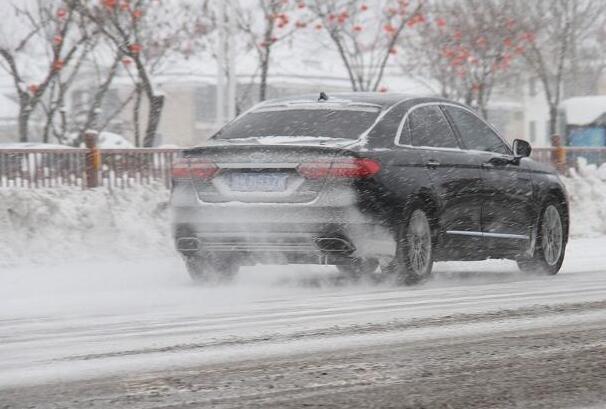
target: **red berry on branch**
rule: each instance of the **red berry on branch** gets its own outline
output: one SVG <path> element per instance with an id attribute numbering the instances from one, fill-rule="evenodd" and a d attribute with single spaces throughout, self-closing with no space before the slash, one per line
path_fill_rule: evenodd
<path id="1" fill-rule="evenodd" d="M 67 15 L 67 11 L 65 9 L 61 8 L 59 8 L 56 14 L 59 19 L 64 19 Z"/>
<path id="2" fill-rule="evenodd" d="M 63 69 L 64 67 L 64 61 L 60 59 L 54 61 L 52 67 L 54 71 L 59 71 Z"/>
<path id="3" fill-rule="evenodd" d="M 132 54 L 139 54 L 142 50 L 142 46 L 139 44 L 136 43 L 129 46 L 129 49 Z"/>
<path id="4" fill-rule="evenodd" d="M 37 93 L 39 89 L 39 85 L 37 84 L 30 84 L 27 89 L 33 95 Z"/>
<path id="5" fill-rule="evenodd" d="M 526 32 L 528 33 L 524 33 L 523 38 L 523 39 L 529 43 L 533 43 L 534 42 L 536 38 L 535 34 L 531 32 Z"/>
<path id="6" fill-rule="evenodd" d="M 116 4 L 117 4 L 117 0 L 103 0 L 103 4 L 106 8 L 111 9 L 115 8 Z"/>
<path id="7" fill-rule="evenodd" d="M 386 24 L 384 27 L 384 31 L 388 33 L 393 33 L 397 30 L 396 29 L 392 24 Z"/>
<path id="8" fill-rule="evenodd" d="M 63 41 L 63 37 L 60 35 L 55 35 L 52 40 L 53 44 L 57 46 L 61 45 Z"/>

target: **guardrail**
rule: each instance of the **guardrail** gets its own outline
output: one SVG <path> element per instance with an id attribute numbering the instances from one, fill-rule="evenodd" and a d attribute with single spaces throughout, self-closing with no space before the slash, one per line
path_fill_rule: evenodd
<path id="1" fill-rule="evenodd" d="M 0 149 L 0 187 L 37 188 L 68 186 L 74 186 L 84 188 L 98 186 L 125 188 L 138 184 L 160 183 L 169 189 L 171 182 L 171 167 L 180 149 L 135 148 L 131 149 L 103 149 L 68 148 L 64 149 Z M 564 173 L 568 168 L 575 167 L 578 159 L 583 157 L 590 163 L 600 165 L 606 162 L 606 148 L 584 148 L 569 147 L 565 148 L 533 148 L 532 158 L 541 162 L 551 164 Z"/>

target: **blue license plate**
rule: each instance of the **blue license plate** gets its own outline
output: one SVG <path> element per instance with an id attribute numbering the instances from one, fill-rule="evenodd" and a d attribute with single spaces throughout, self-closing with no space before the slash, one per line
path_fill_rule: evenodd
<path id="1" fill-rule="evenodd" d="M 232 173 L 230 179 L 230 188 L 232 191 L 247 192 L 281 192 L 286 190 L 288 175 L 281 173 Z"/>

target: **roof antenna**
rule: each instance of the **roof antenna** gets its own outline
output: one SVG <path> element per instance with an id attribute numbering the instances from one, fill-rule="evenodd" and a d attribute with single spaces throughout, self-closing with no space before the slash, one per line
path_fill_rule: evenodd
<path id="1" fill-rule="evenodd" d="M 328 95 L 324 92 L 320 92 L 319 99 L 318 97 L 318 102 L 327 101 L 329 99 Z"/>

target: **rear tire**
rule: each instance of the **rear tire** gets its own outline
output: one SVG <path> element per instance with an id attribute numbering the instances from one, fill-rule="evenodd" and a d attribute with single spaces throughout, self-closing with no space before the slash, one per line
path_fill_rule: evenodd
<path id="1" fill-rule="evenodd" d="M 430 279 L 433 265 L 433 233 L 429 217 L 420 205 L 416 205 L 411 208 L 406 219 L 402 224 L 398 233 L 396 254 L 393 261 L 385 269 L 387 272 L 395 274 L 397 283 L 401 285 L 414 285 Z"/>
<path id="2" fill-rule="evenodd" d="M 185 256 L 185 261 L 186 267 L 191 279 L 197 283 L 226 283 L 232 281 L 238 272 L 239 270 L 239 265 L 229 259 L 210 257 L 205 257 L 198 255 Z"/>
<path id="3" fill-rule="evenodd" d="M 564 226 L 563 210 L 561 205 L 555 200 L 549 200 L 544 208 L 539 222 L 536 246 L 533 257 L 517 260 L 517 265 L 521 271 L 529 273 L 537 273 L 547 275 L 553 275 L 557 274 L 561 267 L 564 258 L 566 243 L 566 230 Z"/>
<path id="4" fill-rule="evenodd" d="M 376 271 L 379 264 L 378 260 L 373 258 L 357 258 L 352 260 L 349 264 L 341 264 L 336 266 L 339 271 L 340 272 L 347 275 L 351 279 L 356 281 L 365 276 L 372 274 Z"/>

